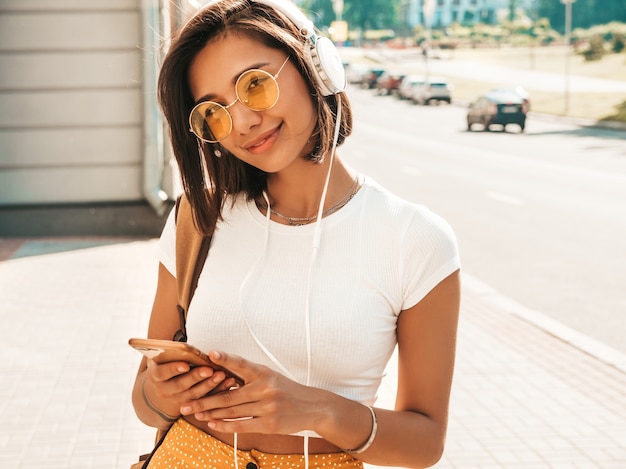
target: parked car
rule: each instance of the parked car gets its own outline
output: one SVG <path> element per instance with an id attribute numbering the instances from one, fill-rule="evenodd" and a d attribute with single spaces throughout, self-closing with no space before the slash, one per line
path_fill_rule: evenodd
<path id="1" fill-rule="evenodd" d="M 376 82 L 376 90 L 378 94 L 387 95 L 396 93 L 405 75 L 401 73 L 396 73 L 387 71 L 382 74 L 378 78 Z"/>
<path id="2" fill-rule="evenodd" d="M 361 87 L 368 89 L 375 89 L 378 78 L 386 71 L 381 68 L 373 68 L 368 70 L 364 76 L 363 80 L 361 83 Z"/>
<path id="3" fill-rule="evenodd" d="M 356 85 L 361 85 L 369 75 L 371 68 L 369 65 L 361 63 L 354 64 L 348 64 L 344 66 L 346 72 L 346 76 L 348 83 Z"/>
<path id="4" fill-rule="evenodd" d="M 502 87 L 493 89 L 488 92 L 491 93 L 513 93 L 518 95 L 526 102 L 527 106 L 527 111 L 530 111 L 530 98 L 528 92 L 521 86 L 517 86 L 514 88 Z"/>
<path id="5" fill-rule="evenodd" d="M 430 78 L 425 81 L 424 86 L 415 87 L 413 88 L 414 92 L 412 99 L 415 103 L 424 105 L 442 101 L 450 104 L 452 101 L 452 86 L 445 79 L 437 78 Z"/>
<path id="6" fill-rule="evenodd" d="M 473 124 L 481 124 L 484 131 L 489 131 L 492 125 L 502 125 L 505 132 L 508 124 L 517 124 L 523 133 L 525 128 L 528 109 L 528 101 L 517 93 L 507 90 L 494 90 L 478 98 L 475 102 L 471 103 L 467 115 L 467 129 L 471 132 Z"/>
<path id="7" fill-rule="evenodd" d="M 415 88 L 423 86 L 425 82 L 423 77 L 415 75 L 409 75 L 404 77 L 400 84 L 398 88 L 397 93 L 398 98 L 403 99 L 411 99 L 415 93 Z"/>

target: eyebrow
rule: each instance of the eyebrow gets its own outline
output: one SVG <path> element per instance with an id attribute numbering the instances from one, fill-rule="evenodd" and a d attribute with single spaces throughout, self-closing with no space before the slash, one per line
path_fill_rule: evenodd
<path id="1" fill-rule="evenodd" d="M 251 70 L 260 69 L 265 66 L 270 65 L 270 62 L 261 62 L 263 63 L 258 63 L 244 69 L 233 77 L 232 81 L 232 85 L 235 86 L 238 79 L 246 72 Z M 206 101 L 211 101 L 215 99 L 217 95 L 213 93 L 209 93 L 205 95 L 196 100 L 195 105 L 199 104 Z"/>

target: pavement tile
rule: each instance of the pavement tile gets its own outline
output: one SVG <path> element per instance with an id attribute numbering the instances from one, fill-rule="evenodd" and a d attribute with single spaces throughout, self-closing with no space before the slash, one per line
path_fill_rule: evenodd
<path id="1" fill-rule="evenodd" d="M 0 431 L 0 468 L 45 469 L 66 468 L 126 468 L 153 445 L 154 431 L 138 422 L 131 405 L 130 394 L 139 358 L 126 344 L 129 337 L 145 335 L 156 279 L 155 240 L 69 240 L 64 247 L 62 239 L 35 244 L 33 240 L 0 240 L 0 329 L 5 332 L 4 344 L 0 349 L 0 418 L 5 423 Z M 626 468 L 626 373 L 528 321 L 493 303 L 492 295 L 465 281 L 446 451 L 436 468 L 526 468 Z M 378 406 L 393 408 L 395 385 L 394 357 L 381 387 Z"/>

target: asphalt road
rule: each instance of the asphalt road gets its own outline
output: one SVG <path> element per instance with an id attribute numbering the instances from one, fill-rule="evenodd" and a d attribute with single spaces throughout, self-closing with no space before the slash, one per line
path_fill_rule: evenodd
<path id="1" fill-rule="evenodd" d="M 465 271 L 510 298 L 612 348 L 626 353 L 626 161 L 626 131 L 582 127 L 569 122 L 530 116 L 525 134 L 511 127 L 505 132 L 466 132 L 465 108 L 454 106 L 416 106 L 389 96 L 376 96 L 373 92 L 351 87 L 349 93 L 355 115 L 355 133 L 339 151 L 345 160 L 395 192 L 409 199 L 429 206 L 448 220 L 457 232 Z"/>

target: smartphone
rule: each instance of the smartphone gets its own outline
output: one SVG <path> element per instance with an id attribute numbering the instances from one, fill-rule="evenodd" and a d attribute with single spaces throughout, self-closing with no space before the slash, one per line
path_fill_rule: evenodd
<path id="1" fill-rule="evenodd" d="M 187 363 L 191 366 L 207 366 L 212 368 L 216 371 L 223 371 L 227 377 L 233 377 L 238 385 L 243 386 L 244 380 L 232 372 L 212 362 L 209 356 L 192 345 L 187 343 L 167 340 L 152 339 L 130 338 L 129 345 L 140 352 L 145 356 L 160 364 L 177 361 L 182 361 Z"/>

